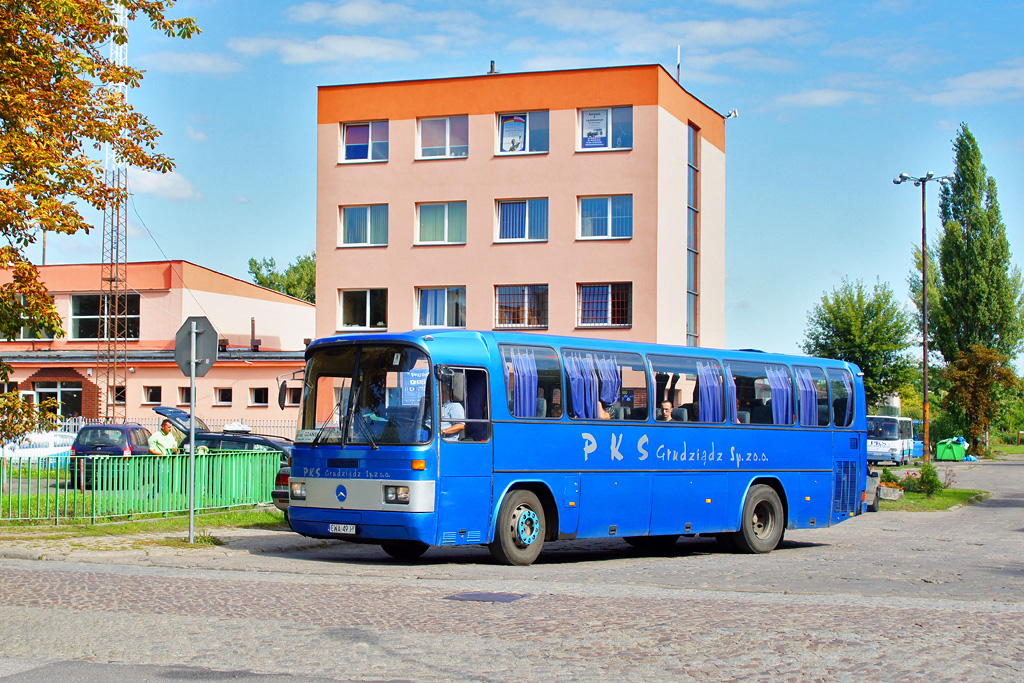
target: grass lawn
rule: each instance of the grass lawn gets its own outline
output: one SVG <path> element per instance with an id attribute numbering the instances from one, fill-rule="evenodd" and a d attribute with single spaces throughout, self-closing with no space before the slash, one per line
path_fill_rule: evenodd
<path id="1" fill-rule="evenodd" d="M 991 445 L 991 451 L 995 454 L 1001 453 L 1009 455 L 1012 454 L 1024 454 L 1024 445 L 1020 446 L 1012 445 L 1005 445 L 1002 444 L 998 445 Z"/>
<path id="2" fill-rule="evenodd" d="M 54 527 L 43 522 L 38 525 L 23 524 L 0 527 L 0 541 L 11 539 L 39 538 L 54 539 L 111 536 L 146 533 L 188 532 L 188 514 L 180 516 L 98 524 L 82 524 L 70 526 Z M 287 528 L 283 513 L 272 506 L 267 507 L 196 515 L 195 524 L 197 531 L 222 528 Z"/>
<path id="3" fill-rule="evenodd" d="M 888 511 L 892 510 L 922 512 L 947 510 L 955 506 L 969 504 L 988 497 L 990 492 L 977 490 L 952 488 L 943 490 L 928 499 L 924 493 L 905 493 L 904 497 L 896 501 L 880 500 L 880 511 Z"/>

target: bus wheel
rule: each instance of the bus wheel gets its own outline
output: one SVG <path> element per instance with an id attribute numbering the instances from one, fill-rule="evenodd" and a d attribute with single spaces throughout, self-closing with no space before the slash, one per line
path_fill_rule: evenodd
<path id="1" fill-rule="evenodd" d="M 544 543 L 545 529 L 544 511 L 536 495 L 526 490 L 514 490 L 509 493 L 503 501 L 498 514 L 495 538 L 488 546 L 493 558 L 503 564 L 523 566 L 532 564 L 538 556 Z"/>
<path id="2" fill-rule="evenodd" d="M 417 559 L 425 553 L 429 546 L 427 544 L 415 541 L 388 541 L 382 543 L 381 546 L 385 553 L 396 559 L 404 561 L 409 561 Z"/>
<path id="3" fill-rule="evenodd" d="M 741 551 L 751 553 L 767 553 L 774 549 L 781 540 L 784 532 L 784 523 L 783 508 L 778 494 L 772 487 L 765 485 L 755 485 L 750 489 L 744 504 L 740 530 L 735 537 L 736 544 Z"/>
<path id="4" fill-rule="evenodd" d="M 624 542 L 636 548 L 647 550 L 666 550 L 670 548 L 677 542 L 679 535 L 657 535 L 653 536 L 643 536 L 623 537 Z"/>

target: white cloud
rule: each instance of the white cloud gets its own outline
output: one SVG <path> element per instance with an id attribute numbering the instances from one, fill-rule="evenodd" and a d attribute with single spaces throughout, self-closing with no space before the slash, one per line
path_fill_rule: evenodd
<path id="1" fill-rule="evenodd" d="M 139 56 L 138 63 L 155 71 L 174 73 L 227 74 L 242 71 L 243 65 L 227 56 L 215 53 L 186 53 L 166 51 L 146 54 Z"/>
<path id="2" fill-rule="evenodd" d="M 807 1 L 808 0 L 709 0 L 716 4 L 725 5 L 748 10 L 764 12 Z"/>
<path id="3" fill-rule="evenodd" d="M 172 172 L 164 174 L 142 170 L 135 167 L 130 167 L 128 172 L 129 188 L 133 194 L 142 194 L 155 195 L 171 201 L 200 201 L 204 198 L 197 188 L 180 173 Z"/>
<path id="4" fill-rule="evenodd" d="M 239 204 L 248 205 L 253 204 L 252 200 L 245 196 L 237 196 L 234 201 Z"/>
<path id="5" fill-rule="evenodd" d="M 188 137 L 193 140 L 199 142 L 204 142 L 207 138 L 206 134 L 193 128 L 189 125 L 187 125 L 186 130 Z"/>
<path id="6" fill-rule="evenodd" d="M 840 106 L 851 103 L 866 103 L 873 100 L 874 96 L 869 93 L 857 91 L 827 88 L 805 90 L 799 93 L 778 96 L 774 99 L 775 104 L 784 107 L 794 107 L 815 108 Z"/>
<path id="7" fill-rule="evenodd" d="M 1024 97 L 1024 61 L 1017 61 L 1002 67 L 978 71 L 946 79 L 942 85 L 936 92 L 919 95 L 919 99 L 941 106 L 966 106 L 988 104 Z"/>
<path id="8" fill-rule="evenodd" d="M 386 3 L 375 0 L 357 0 L 353 2 L 341 3 L 335 6 L 321 2 L 309 2 L 291 7 L 287 10 L 286 15 L 289 20 L 303 23 L 324 22 L 359 25 L 369 25 L 381 23 L 391 23 L 410 15 L 414 12 L 407 6 L 395 3 Z"/>
<path id="9" fill-rule="evenodd" d="M 258 56 L 271 52 L 276 53 L 285 64 L 304 64 L 358 60 L 401 61 L 413 59 L 418 56 L 418 52 L 404 40 L 359 36 L 329 35 L 310 41 L 283 39 L 236 39 L 229 41 L 229 48 L 248 56 Z"/>

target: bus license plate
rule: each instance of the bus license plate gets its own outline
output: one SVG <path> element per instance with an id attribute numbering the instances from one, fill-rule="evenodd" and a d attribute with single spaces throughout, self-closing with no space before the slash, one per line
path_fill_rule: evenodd
<path id="1" fill-rule="evenodd" d="M 329 533 L 336 534 L 341 534 L 354 535 L 356 532 L 356 526 L 353 524 L 329 524 L 328 529 Z"/>

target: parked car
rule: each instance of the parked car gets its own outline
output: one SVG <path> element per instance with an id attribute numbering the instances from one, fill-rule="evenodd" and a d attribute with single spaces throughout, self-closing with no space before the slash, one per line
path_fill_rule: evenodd
<path id="1" fill-rule="evenodd" d="M 279 469 L 275 479 L 275 486 L 271 493 L 273 504 L 280 510 L 284 512 L 286 521 L 288 520 L 289 498 L 289 488 L 290 466 L 284 466 Z"/>
<path id="2" fill-rule="evenodd" d="M 91 424 L 83 427 L 76 436 L 70 450 L 69 459 L 70 470 L 75 473 L 73 481 L 80 487 L 93 487 L 94 470 L 98 469 L 94 461 L 99 455 L 109 461 L 111 455 L 126 458 L 135 455 L 148 454 L 148 440 L 151 434 L 149 430 L 137 424 Z M 109 469 L 112 476 L 115 470 L 112 465 Z"/>
<path id="3" fill-rule="evenodd" d="M 205 447 L 210 450 L 272 450 L 281 452 L 281 465 L 289 464 L 293 444 L 292 440 L 283 437 L 253 433 L 245 431 L 230 431 L 216 432 L 210 429 L 202 419 L 197 417 L 195 421 L 195 437 L 197 449 Z M 159 406 L 153 409 L 158 414 L 170 420 L 173 426 L 181 435 L 181 446 L 188 446 L 189 425 L 191 417 L 187 411 L 175 407 Z"/>

